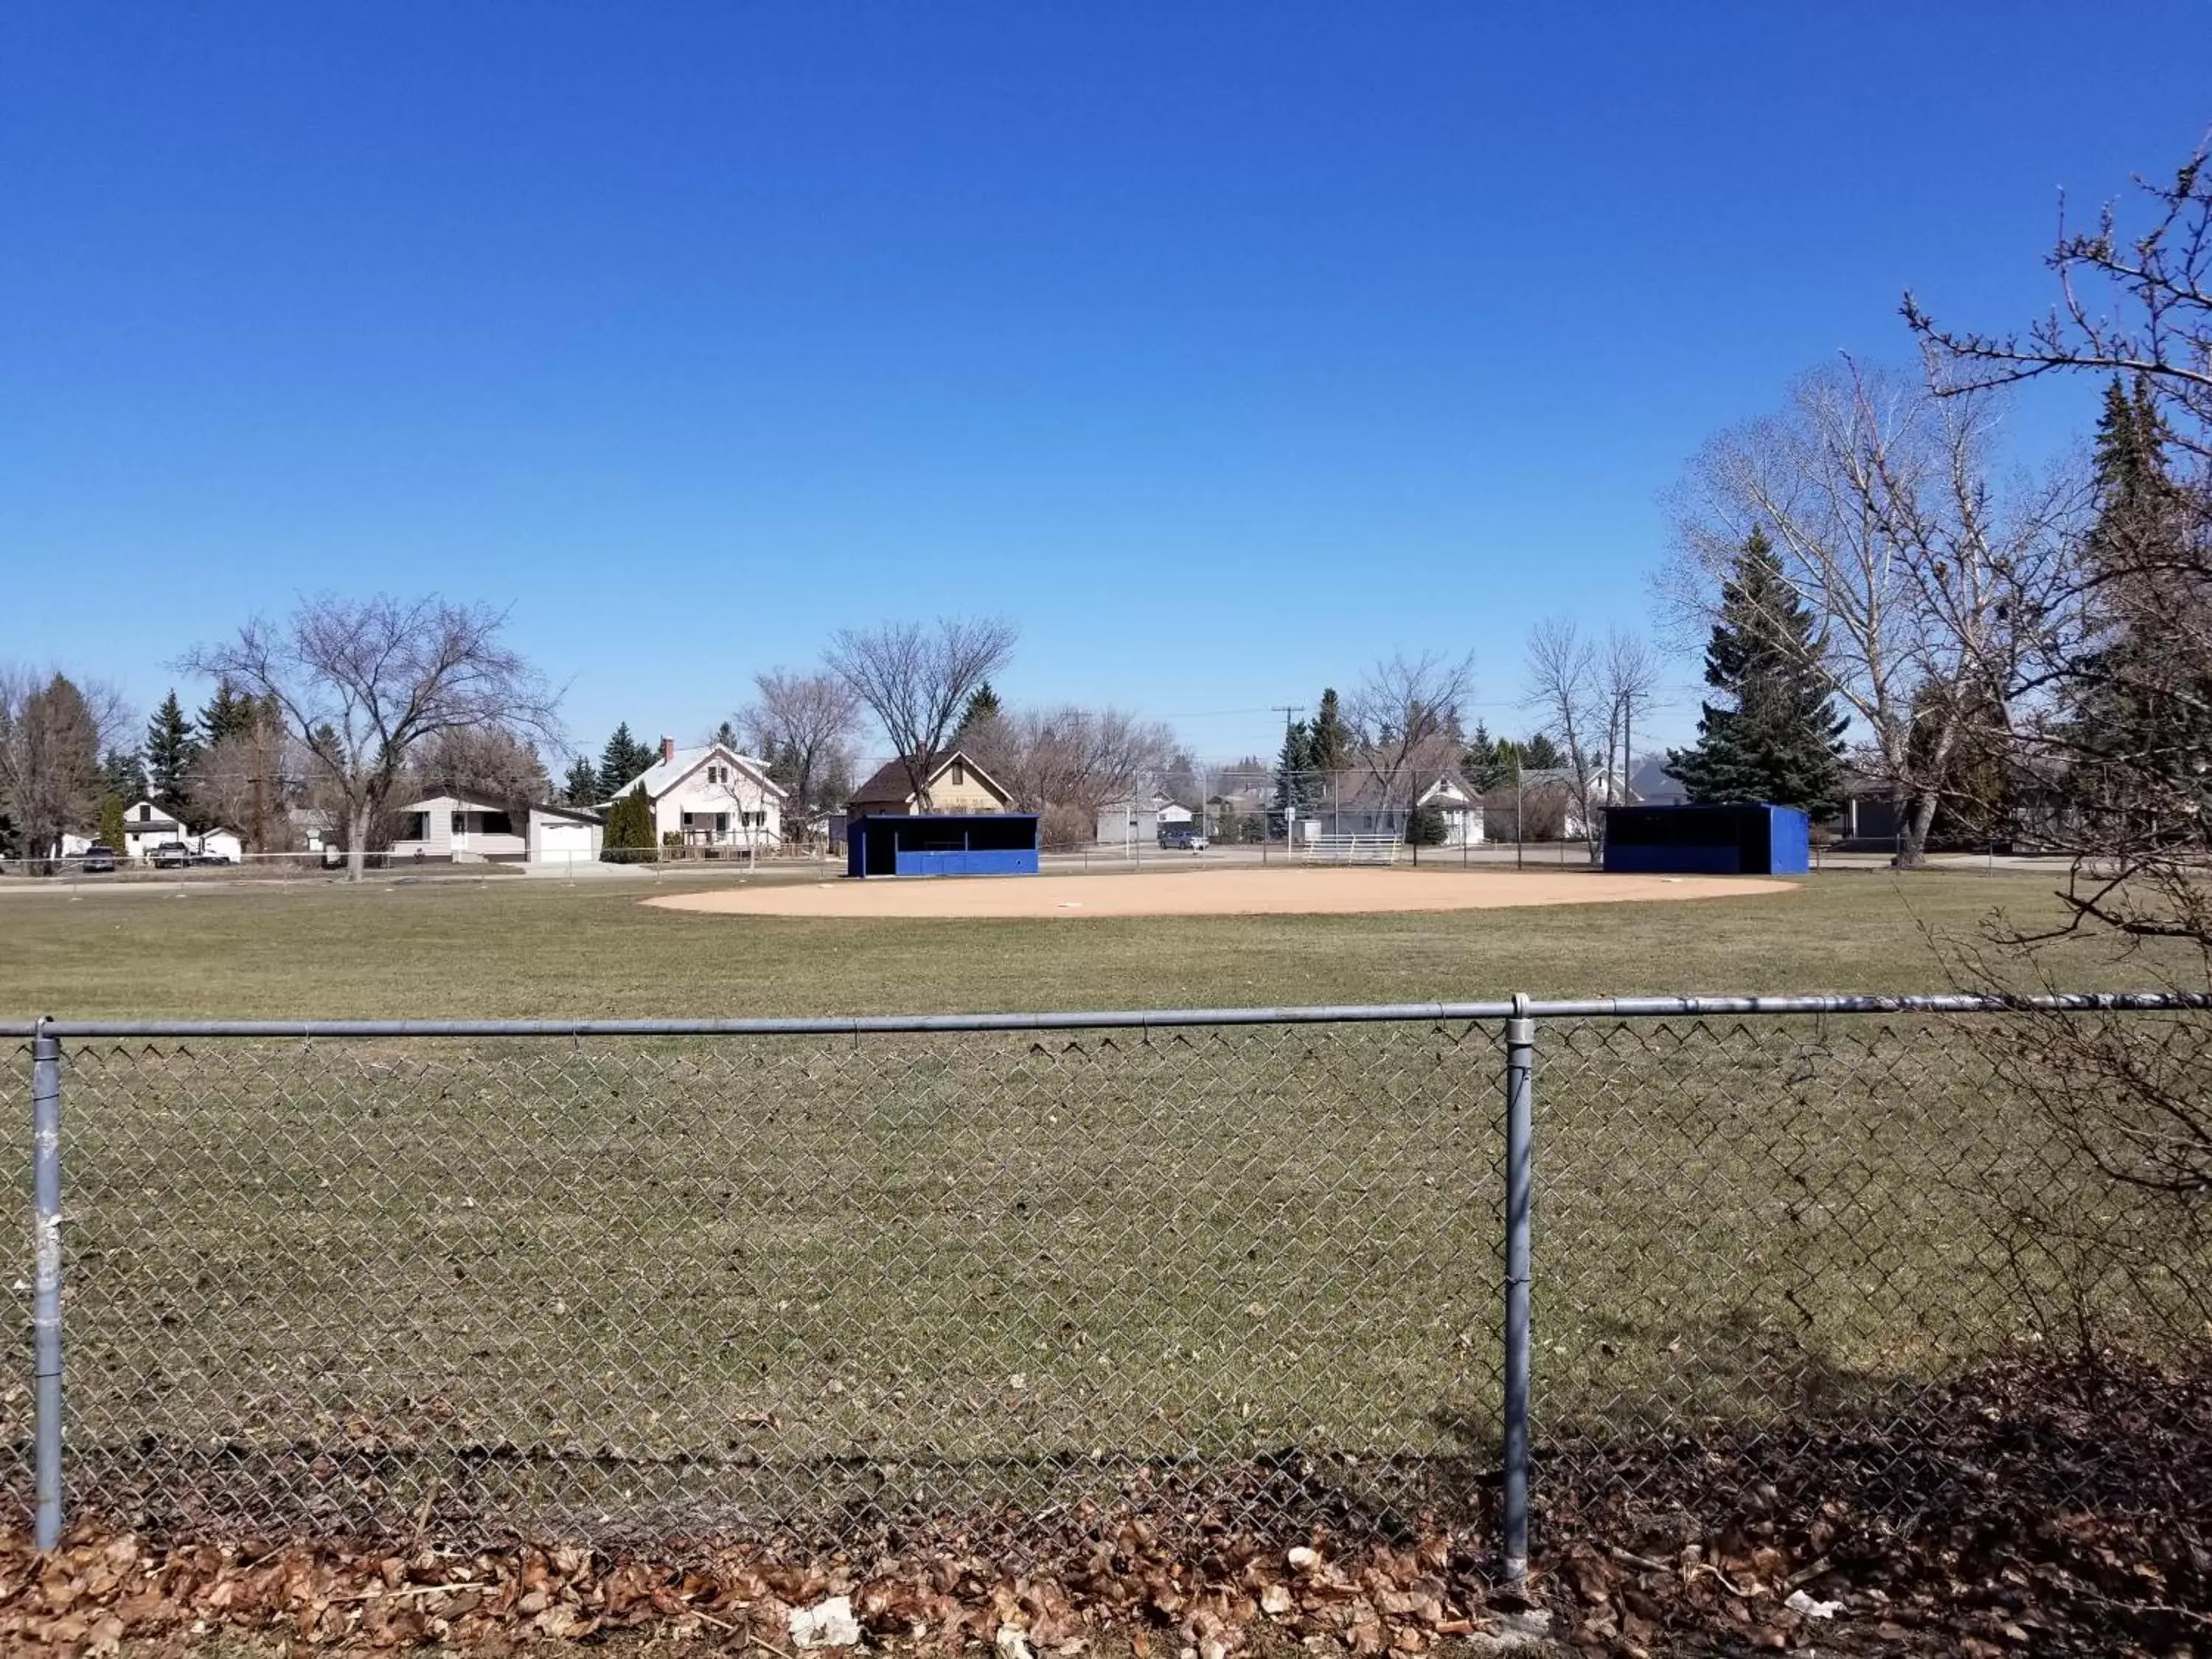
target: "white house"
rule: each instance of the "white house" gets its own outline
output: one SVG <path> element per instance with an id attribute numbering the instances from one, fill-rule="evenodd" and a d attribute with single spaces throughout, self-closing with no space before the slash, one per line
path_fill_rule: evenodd
<path id="1" fill-rule="evenodd" d="M 598 854 L 601 832 L 599 815 L 591 811 L 543 805 L 531 806 L 520 815 L 505 805 L 448 792 L 413 800 L 398 809 L 401 820 L 389 854 L 393 860 L 435 859 L 465 862 L 493 860 L 560 863 L 567 859 L 590 860 Z"/>
<path id="2" fill-rule="evenodd" d="M 188 838 L 196 852 L 234 864 L 241 863 L 244 853 L 244 840 L 239 833 L 230 829 L 217 827 Z"/>
<path id="3" fill-rule="evenodd" d="M 765 763 L 718 743 L 678 749 L 672 737 L 662 737 L 659 760 L 615 793 L 618 799 L 641 786 L 653 804 L 656 831 L 664 843 L 673 835 L 686 847 L 731 847 L 771 850 L 781 845 L 782 805 L 787 793 L 769 778 Z"/>
<path id="4" fill-rule="evenodd" d="M 1096 840 L 1101 844 L 1126 844 L 1131 842 L 1155 842 L 1162 830 L 1172 826 L 1188 826 L 1194 822 L 1194 811 L 1157 792 L 1145 800 L 1130 795 L 1101 805 L 1097 815 Z"/>
<path id="5" fill-rule="evenodd" d="M 1404 785 L 1395 786 L 1386 793 L 1381 779 L 1364 773 L 1331 789 L 1326 798 L 1307 807 L 1301 823 L 1302 838 L 1311 838 L 1316 824 L 1322 836 L 1404 836 L 1407 814 Z M 1480 800 L 1470 784 L 1455 772 L 1437 775 L 1421 787 L 1414 801 L 1418 808 L 1434 808 L 1443 821 L 1445 847 L 1472 847 L 1482 844 L 1485 835 Z"/>
<path id="6" fill-rule="evenodd" d="M 148 861 L 155 846 L 167 842 L 185 842 L 189 839 L 184 825 L 171 816 L 167 809 L 149 800 L 139 800 L 124 808 L 124 846 L 112 850 L 134 861 Z"/>

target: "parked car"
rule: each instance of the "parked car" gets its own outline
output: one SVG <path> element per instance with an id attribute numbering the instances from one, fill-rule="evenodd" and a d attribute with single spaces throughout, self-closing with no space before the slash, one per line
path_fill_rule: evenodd
<path id="1" fill-rule="evenodd" d="M 171 840 L 155 844 L 149 854 L 149 861 L 155 868 L 171 869 L 184 867 L 194 860 L 191 850 L 183 841 Z"/>
<path id="2" fill-rule="evenodd" d="M 228 866 L 234 862 L 228 854 L 214 851 L 200 851 L 191 854 L 189 862 L 196 866 Z"/>
<path id="3" fill-rule="evenodd" d="M 1206 850 L 1210 843 L 1208 838 L 1193 825 L 1181 824 L 1164 827 L 1158 833 L 1158 843 L 1163 849 L 1201 852 Z"/>
<path id="4" fill-rule="evenodd" d="M 113 849 L 100 844 L 93 844 L 86 848 L 82 856 L 82 869 L 84 873 L 113 873 L 118 866 L 117 855 Z"/>

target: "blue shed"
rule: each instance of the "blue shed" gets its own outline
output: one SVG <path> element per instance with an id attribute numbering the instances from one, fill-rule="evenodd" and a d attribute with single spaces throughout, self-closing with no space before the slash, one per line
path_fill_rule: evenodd
<path id="1" fill-rule="evenodd" d="M 1802 810 L 1754 803 L 1707 805 L 1653 805 L 1611 808 L 1607 812 L 1603 866 L 1608 873 L 1803 874 L 1809 869 L 1809 823 Z"/>
<path id="2" fill-rule="evenodd" d="M 846 829 L 848 877 L 1035 874 L 1039 871 L 1039 817 L 1036 814 L 888 815 L 863 817 L 849 822 Z"/>

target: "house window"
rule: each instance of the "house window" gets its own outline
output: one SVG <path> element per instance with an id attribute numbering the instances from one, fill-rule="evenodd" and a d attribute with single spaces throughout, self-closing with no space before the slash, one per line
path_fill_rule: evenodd
<path id="1" fill-rule="evenodd" d="M 964 767 L 962 763 L 956 761 L 951 764 L 948 781 L 952 786 L 961 786 L 966 783 Z"/>
<path id="2" fill-rule="evenodd" d="M 465 811 L 456 810 L 451 812 L 449 827 L 451 834 L 466 834 L 466 815 Z"/>

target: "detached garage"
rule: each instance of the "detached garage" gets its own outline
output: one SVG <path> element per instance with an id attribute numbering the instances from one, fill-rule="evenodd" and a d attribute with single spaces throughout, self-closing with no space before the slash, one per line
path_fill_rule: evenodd
<path id="1" fill-rule="evenodd" d="M 599 814 L 585 810 L 543 805 L 530 808 L 527 823 L 527 857 L 531 862 L 557 865 L 587 863 L 598 859 L 604 823 Z"/>

